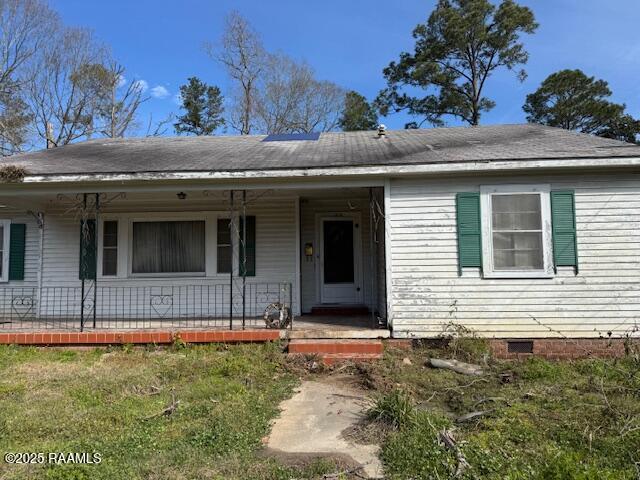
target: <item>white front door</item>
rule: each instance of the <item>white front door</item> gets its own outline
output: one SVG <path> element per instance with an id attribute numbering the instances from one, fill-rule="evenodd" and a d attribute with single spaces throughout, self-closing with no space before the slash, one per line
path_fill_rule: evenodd
<path id="1" fill-rule="evenodd" d="M 321 219 L 321 228 L 320 237 L 321 243 L 320 254 L 321 258 L 320 267 L 321 301 L 324 304 L 357 304 L 362 302 L 360 279 L 360 225 L 355 217 L 332 217 Z"/>

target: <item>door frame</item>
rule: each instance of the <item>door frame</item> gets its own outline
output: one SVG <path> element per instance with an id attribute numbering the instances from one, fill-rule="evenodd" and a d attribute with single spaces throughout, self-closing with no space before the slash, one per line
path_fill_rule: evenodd
<path id="1" fill-rule="evenodd" d="M 329 221 L 334 220 L 338 221 L 347 219 L 353 221 L 354 277 L 354 282 L 356 290 L 355 304 L 364 304 L 364 289 L 362 283 L 362 224 L 360 212 L 332 212 L 330 213 L 316 213 L 316 244 L 318 248 L 317 258 L 319 267 L 316 272 L 316 296 L 320 304 L 324 304 L 323 292 L 324 278 L 324 221 Z"/>

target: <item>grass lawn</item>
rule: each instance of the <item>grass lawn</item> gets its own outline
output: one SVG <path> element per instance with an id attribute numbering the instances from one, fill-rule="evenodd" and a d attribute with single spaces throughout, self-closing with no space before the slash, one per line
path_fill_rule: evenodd
<path id="1" fill-rule="evenodd" d="M 63 350 L 0 346 L 0 452 L 100 452 L 103 461 L 97 465 L 10 465 L 0 460 L 0 479 L 286 479 L 321 478 L 339 468 L 326 461 L 290 467 L 261 454 L 261 439 L 268 434 L 270 421 L 277 415 L 279 401 L 289 397 L 301 379 L 349 375 L 373 396 L 371 417 L 351 435 L 383 442 L 381 453 L 389 479 L 451 479 L 459 463 L 454 451 L 438 443 L 438 433 L 449 428 L 470 466 L 460 478 L 566 480 L 639 479 L 640 462 L 640 362 L 631 358 L 617 361 L 589 360 L 574 362 L 549 362 L 537 359 L 520 362 L 496 362 L 486 357 L 482 341 L 454 341 L 447 350 L 435 350 L 425 346 L 410 351 L 387 349 L 383 360 L 374 364 L 343 366 L 319 373 L 314 362 L 287 361 L 279 344 L 227 346 L 215 345 L 165 349 Z M 486 374 L 477 378 L 424 366 L 428 356 L 474 361 L 483 365 Z M 488 413 L 469 422 L 456 423 L 457 417 L 479 409 Z M 179 404 L 171 415 L 161 415 L 172 401 L 172 393 Z M 302 368 L 313 364 L 313 374 Z"/>
<path id="2" fill-rule="evenodd" d="M 427 478 L 442 479 L 453 478 L 458 464 L 455 453 L 438 442 L 438 432 L 452 428 L 454 437 L 470 466 L 460 478 L 501 479 L 577 480 L 640 479 L 640 360 L 629 358 L 617 361 L 596 359 L 571 362 L 551 362 L 535 358 L 520 362 L 494 362 L 487 360 L 483 342 L 463 340 L 446 351 L 421 348 L 411 352 L 388 349 L 384 361 L 374 366 L 360 368 L 365 383 L 379 393 L 371 415 L 379 429 L 385 432 L 382 453 L 388 477 L 407 479 Z M 431 356 L 473 361 L 485 366 L 483 377 L 464 376 L 450 371 L 425 367 L 425 359 Z M 489 413 L 470 421 L 458 423 L 457 418 L 477 410 Z"/>
<path id="3" fill-rule="evenodd" d="M 321 462 L 302 469 L 287 467 L 258 455 L 261 438 L 268 433 L 270 420 L 276 415 L 279 402 L 291 394 L 298 379 L 283 369 L 284 357 L 278 344 L 262 345 L 189 347 L 175 350 L 150 350 L 130 349 L 78 351 L 13 347 L 0 347 L 0 452 L 7 452 L 100 452 L 103 460 L 99 465 L 8 465 L 0 458 L 0 479 L 199 479 L 210 478 L 283 479 L 313 477 L 332 467 Z M 171 402 L 171 391 L 180 404 L 169 417 L 159 415 Z"/>

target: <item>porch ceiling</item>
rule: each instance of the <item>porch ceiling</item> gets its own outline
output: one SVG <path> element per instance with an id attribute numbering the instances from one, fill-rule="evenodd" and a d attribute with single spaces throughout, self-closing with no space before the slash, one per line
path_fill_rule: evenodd
<path id="1" fill-rule="evenodd" d="M 172 210 L 177 211 L 198 210 L 210 208 L 215 209 L 222 203 L 228 201 L 229 195 L 227 190 L 195 188 L 187 188 L 178 185 L 174 185 L 152 191 L 139 191 L 135 189 L 124 188 L 119 192 L 103 192 L 101 199 L 103 211 L 117 210 L 135 205 L 153 205 L 159 210 Z M 272 188 L 253 189 L 247 190 L 247 200 L 249 204 L 266 201 L 270 198 L 284 198 L 345 199 L 364 199 L 368 198 L 369 187 L 352 186 L 354 187 L 338 186 L 332 187 L 328 185 L 322 188 L 292 188 L 288 189 Z M 22 195 L 0 195 L 0 217 L 3 211 L 45 211 L 51 208 L 59 209 L 69 208 L 82 201 L 82 193 L 68 193 L 30 192 L 24 191 Z M 181 192 L 186 193 L 186 198 L 182 199 L 177 196 Z"/>

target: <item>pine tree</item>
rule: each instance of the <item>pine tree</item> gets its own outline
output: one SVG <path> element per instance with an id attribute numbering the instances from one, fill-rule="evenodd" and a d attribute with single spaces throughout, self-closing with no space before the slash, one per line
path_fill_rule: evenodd
<path id="1" fill-rule="evenodd" d="M 614 103 L 608 100 L 612 93 L 606 81 L 589 77 L 579 69 L 573 70 L 565 69 L 549 75 L 535 92 L 527 95 L 524 107 L 529 122 L 542 124 L 620 140 L 635 143 L 640 132 L 640 122 L 624 112 L 626 105 Z"/>
<path id="2" fill-rule="evenodd" d="M 528 61 L 528 54 L 520 38 L 521 34 L 531 34 L 538 28 L 532 12 L 528 7 L 519 5 L 513 0 L 502 0 L 498 7 L 488 0 L 439 0 L 427 22 L 416 27 L 412 34 L 416 41 L 414 52 L 402 52 L 398 61 L 390 63 L 383 71 L 388 87 L 381 91 L 375 102 L 381 114 L 403 111 L 422 119 L 412 126 L 418 126 L 427 121 L 435 125 L 443 124 L 442 116 L 453 116 L 472 125 L 478 125 L 482 113 L 491 110 L 496 103 L 484 95 L 484 88 L 489 77 L 498 69 L 514 70 Z M 517 75 L 521 81 L 527 76 L 523 69 Z"/>
<path id="3" fill-rule="evenodd" d="M 225 124 L 222 115 L 224 111 L 223 102 L 223 97 L 220 90 L 217 86 L 210 86 L 200 80 L 196 77 L 190 77 L 186 85 L 180 86 L 180 94 L 182 102 L 181 108 L 186 112 L 178 117 L 174 127 L 177 134 L 185 133 L 199 136 L 206 135 L 214 135 L 216 130 Z"/>
<path id="4" fill-rule="evenodd" d="M 374 108 L 367 102 L 366 98 L 357 92 L 353 91 L 349 91 L 346 95 L 344 108 L 339 123 L 340 128 L 344 131 L 354 131 L 375 130 L 378 125 L 378 117 Z"/>

